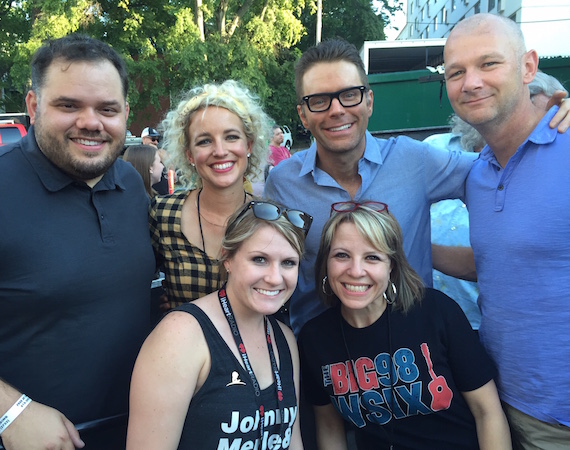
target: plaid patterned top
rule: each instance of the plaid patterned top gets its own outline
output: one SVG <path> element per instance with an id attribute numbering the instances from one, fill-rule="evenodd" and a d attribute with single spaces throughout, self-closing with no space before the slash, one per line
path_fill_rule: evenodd
<path id="1" fill-rule="evenodd" d="M 218 267 L 218 259 L 212 259 L 199 248 L 189 242 L 182 232 L 181 227 L 182 207 L 190 191 L 181 191 L 165 197 L 157 196 L 152 200 L 149 219 L 152 243 L 157 257 L 157 262 L 165 274 L 163 285 L 168 297 L 168 305 L 172 308 L 210 293 L 220 288 L 223 283 Z"/>

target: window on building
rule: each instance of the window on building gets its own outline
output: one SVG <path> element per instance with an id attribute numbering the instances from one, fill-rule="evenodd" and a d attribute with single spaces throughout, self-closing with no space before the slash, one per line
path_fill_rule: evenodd
<path id="1" fill-rule="evenodd" d="M 480 1 L 478 1 L 474 6 L 474 13 L 476 14 L 480 13 Z"/>
<path id="2" fill-rule="evenodd" d="M 423 21 L 425 18 L 425 8 L 422 8 L 421 11 L 420 16 L 421 14 L 421 20 Z"/>
<path id="3" fill-rule="evenodd" d="M 433 20 L 433 27 L 434 31 L 437 31 L 438 27 L 438 15 L 436 15 Z"/>
<path id="4" fill-rule="evenodd" d="M 429 39 L 429 27 L 430 26 L 426 27 L 425 34 L 425 38 L 428 39 Z"/>
<path id="5" fill-rule="evenodd" d="M 410 14 L 413 14 L 414 8 L 414 4 L 413 0 L 410 3 L 410 8 L 409 6 L 410 11 Z"/>
<path id="6" fill-rule="evenodd" d="M 493 10 L 494 9 L 496 5 L 496 1 L 494 0 L 489 0 L 488 3 L 488 10 L 489 12 Z"/>
<path id="7" fill-rule="evenodd" d="M 430 0 L 427 0 L 426 5 L 426 10 L 427 16 L 429 19 L 430 15 Z"/>
<path id="8" fill-rule="evenodd" d="M 442 10 L 442 24 L 448 25 L 448 16 L 447 9 L 445 6 Z"/>
<path id="9" fill-rule="evenodd" d="M 455 11 L 456 9 L 456 0 L 452 0 L 451 3 L 451 11 Z"/>

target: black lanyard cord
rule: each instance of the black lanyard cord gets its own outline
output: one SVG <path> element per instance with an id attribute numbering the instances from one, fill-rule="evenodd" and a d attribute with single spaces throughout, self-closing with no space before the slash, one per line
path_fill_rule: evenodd
<path id="1" fill-rule="evenodd" d="M 260 417 L 260 429 L 261 441 L 263 439 L 265 424 L 265 409 L 261 399 L 261 390 L 254 372 L 252 368 L 231 307 L 226 291 L 226 284 L 218 291 L 219 301 L 233 336 L 246 370 L 251 378 Z M 284 423 L 284 409 L 282 405 L 284 399 L 283 390 L 283 386 L 278 366 L 276 360 L 271 341 L 269 322 L 265 316 L 264 320 L 266 331 L 266 340 L 272 369 L 274 377 L 274 382 L 278 408 L 281 421 L 280 430 L 280 435 L 282 434 L 282 430 Z"/>

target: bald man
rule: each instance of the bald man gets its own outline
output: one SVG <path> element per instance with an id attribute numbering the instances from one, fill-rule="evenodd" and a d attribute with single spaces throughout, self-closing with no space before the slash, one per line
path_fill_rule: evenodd
<path id="1" fill-rule="evenodd" d="M 524 449 L 561 449 L 570 446 L 570 175 L 570 133 L 556 133 L 548 124 L 558 109 L 555 105 L 547 112 L 531 102 L 528 85 L 537 73 L 538 57 L 534 50 L 527 51 L 520 28 L 511 20 L 488 14 L 478 14 L 459 23 L 450 34 L 444 50 L 447 90 L 450 102 L 457 115 L 479 131 L 487 143 L 468 176 L 466 200 L 470 215 L 470 238 L 474 253 L 480 291 L 479 303 L 482 313 L 480 332 L 482 342 L 497 365 L 499 371 L 498 386 L 511 426 L 514 447 Z"/>

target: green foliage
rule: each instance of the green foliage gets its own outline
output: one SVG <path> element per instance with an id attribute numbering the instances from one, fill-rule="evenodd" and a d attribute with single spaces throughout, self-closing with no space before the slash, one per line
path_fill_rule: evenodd
<path id="1" fill-rule="evenodd" d="M 274 60 L 268 60 L 265 66 L 267 68 L 266 77 L 267 84 L 271 87 L 271 91 L 266 100 L 265 104 L 267 109 L 271 114 L 276 123 L 283 125 L 286 124 L 294 131 L 300 123 L 297 113 L 296 106 L 296 96 L 294 84 L 294 65 L 302 53 L 297 49 L 282 49 Z"/>
<path id="2" fill-rule="evenodd" d="M 25 21 L 25 11 L 21 8 L 14 8 L 11 0 L 0 0 L 0 28 L 2 35 L 0 42 L 0 85 L 4 90 L 4 97 L 0 101 L 0 108 L 6 111 L 22 111 L 24 104 L 21 93 L 25 88 L 25 86 L 12 86 L 9 74 L 11 68 L 14 63 L 15 49 L 18 44 L 29 39 L 30 33 L 29 28 L 21 26 Z"/>
<path id="3" fill-rule="evenodd" d="M 356 46 L 356 48 L 361 48 L 365 40 L 385 40 L 384 27 L 387 13 L 377 15 L 371 0 L 323 0 L 322 27 L 321 41 L 330 38 L 341 37 Z M 302 51 L 313 45 L 316 41 L 316 7 L 313 0 L 312 4 L 303 12 L 302 21 L 307 30 L 307 34 L 302 40 L 299 47 Z M 388 0 L 383 1 L 387 8 L 394 8 L 389 6 Z"/>
<path id="4" fill-rule="evenodd" d="M 181 92 L 201 83 L 234 79 L 240 80 L 260 96 L 269 114 L 280 124 L 287 124 L 294 130 L 298 124 L 294 86 L 294 64 L 300 56 L 300 43 L 304 41 L 305 47 L 314 41 L 314 15 L 310 15 L 315 1 L 296 0 L 202 0 L 204 41 L 196 21 L 196 0 L 27 0 L 22 1 L 0 0 L 0 84 L 7 94 L 6 107 L 15 107 L 22 110 L 24 96 L 29 86 L 29 63 L 34 52 L 45 39 L 60 37 L 73 32 L 85 33 L 108 43 L 125 56 L 130 74 L 129 102 L 133 113 L 150 106 L 161 110 L 161 99 L 176 99 Z M 342 35 L 357 45 L 359 41 L 383 38 L 383 19 L 375 14 L 369 0 L 323 0 L 325 11 L 323 22 L 323 35 Z"/>

